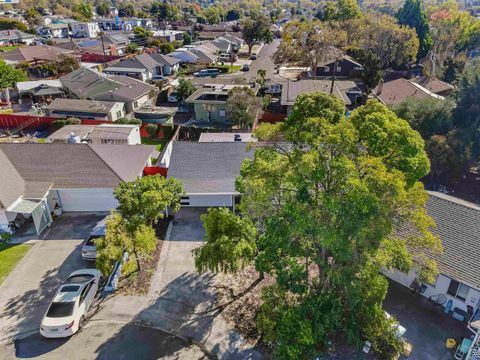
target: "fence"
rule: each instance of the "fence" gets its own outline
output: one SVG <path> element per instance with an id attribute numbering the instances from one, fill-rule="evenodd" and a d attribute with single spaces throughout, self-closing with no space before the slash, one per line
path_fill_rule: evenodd
<path id="1" fill-rule="evenodd" d="M 25 115 L 5 114 L 0 114 L 0 127 L 3 128 L 13 129 L 20 128 L 27 130 L 43 130 L 47 128 L 51 125 L 54 120 L 58 120 L 57 118 L 40 116 Z"/>

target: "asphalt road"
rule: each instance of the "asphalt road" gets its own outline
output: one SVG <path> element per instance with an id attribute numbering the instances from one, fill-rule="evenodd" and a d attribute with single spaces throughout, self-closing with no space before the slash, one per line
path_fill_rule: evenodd
<path id="1" fill-rule="evenodd" d="M 230 75 L 221 75 L 214 78 L 210 77 L 201 78 L 193 77 L 192 80 L 193 84 L 199 86 L 206 84 L 232 84 L 235 79 L 244 78 L 248 81 L 252 78 L 255 77 L 258 70 L 263 69 L 267 71 L 266 79 L 275 79 L 278 75 L 275 74 L 274 65 L 272 58 L 280 43 L 280 39 L 276 39 L 270 44 L 264 44 L 258 54 L 257 60 L 251 61 L 250 70 L 245 72 L 241 71 Z"/>

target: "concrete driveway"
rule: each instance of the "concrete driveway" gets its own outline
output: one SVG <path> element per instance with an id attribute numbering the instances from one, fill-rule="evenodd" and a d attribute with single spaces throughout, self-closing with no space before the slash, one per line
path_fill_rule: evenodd
<path id="1" fill-rule="evenodd" d="M 40 322 L 55 292 L 62 281 L 73 271 L 87 267 L 92 267 L 94 264 L 83 261 L 80 254 L 82 242 L 98 221 L 106 215 L 102 214 L 69 213 L 63 215 L 54 221 L 53 225 L 37 240 L 35 240 L 32 248 L 7 278 L 0 286 L 0 343 L 19 336 L 24 336 L 38 331 Z"/>

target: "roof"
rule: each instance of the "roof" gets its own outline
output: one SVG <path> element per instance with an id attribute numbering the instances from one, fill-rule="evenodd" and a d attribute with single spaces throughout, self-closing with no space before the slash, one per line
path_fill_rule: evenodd
<path id="1" fill-rule="evenodd" d="M 361 64 L 351 57 L 347 55 L 343 55 L 338 61 L 342 61 L 343 60 L 351 63 L 355 65 L 356 66 L 363 68 L 363 65 Z M 317 65 L 317 67 L 321 67 L 334 64 L 335 60 L 330 60 L 321 64 Z"/>
<path id="2" fill-rule="evenodd" d="M 144 166 L 150 157 L 155 151 L 155 147 L 142 145 L 117 145 L 103 144 L 99 145 L 85 144 L 37 144 L 33 143 L 9 144 L 0 144 L 0 165 L 2 169 L 0 176 L 2 184 L 0 188 L 0 204 L 5 208 L 21 196 L 27 197 L 33 193 L 38 193 L 39 188 L 44 192 L 47 185 L 52 184 L 55 189 L 80 188 L 114 188 L 122 181 L 131 181 L 142 174 Z"/>
<path id="3" fill-rule="evenodd" d="M 192 52 L 187 50 L 188 51 L 175 51 L 168 54 L 169 56 L 174 57 L 179 59 L 183 62 L 192 63 L 196 63 L 198 60 L 198 56 L 197 56 L 193 53 Z"/>
<path id="4" fill-rule="evenodd" d="M 108 78 L 117 84 L 115 89 L 95 96 L 95 99 L 102 100 L 113 101 L 116 99 L 126 101 L 133 101 L 151 92 L 158 89 L 154 86 L 146 83 L 140 80 L 125 76 L 117 75 L 113 75 Z"/>
<path id="5" fill-rule="evenodd" d="M 48 109 L 50 113 L 57 111 L 66 110 L 73 112 L 91 113 L 104 114 L 109 114 L 112 109 L 116 104 L 116 102 L 103 101 L 93 100 L 69 99 L 63 98 L 56 98 L 53 102 L 48 105 Z"/>
<path id="6" fill-rule="evenodd" d="M 18 82 L 16 83 L 16 87 L 19 92 L 32 90 L 36 88 L 41 85 L 46 85 L 50 87 L 62 88 L 62 83 L 58 80 L 38 80 L 36 81 L 26 81 Z"/>
<path id="7" fill-rule="evenodd" d="M 170 56 L 162 54 L 157 53 L 153 53 L 149 55 L 160 64 L 165 65 L 172 66 L 177 64 L 181 61 L 177 58 Z"/>
<path id="8" fill-rule="evenodd" d="M 50 61 L 57 60 L 58 56 L 73 53 L 71 51 L 53 46 L 43 45 L 32 46 L 20 47 L 14 50 L 3 53 L 0 54 L 0 57 L 4 59 L 7 62 L 28 62 L 36 60 L 45 60 Z"/>
<path id="9" fill-rule="evenodd" d="M 199 142 L 235 142 L 235 136 L 239 136 L 242 142 L 256 142 L 257 140 L 253 138 L 252 133 L 234 133 L 230 132 L 218 133 L 212 133 L 204 132 L 200 134 Z"/>
<path id="10" fill-rule="evenodd" d="M 197 49 L 192 49 L 191 52 L 197 56 L 199 61 L 209 63 L 211 63 L 217 59 L 218 57 L 219 56 L 215 55 L 208 51 L 196 48 Z"/>
<path id="11" fill-rule="evenodd" d="M 30 39 L 35 37 L 35 35 L 23 32 L 19 30 L 0 30 L 0 40 L 3 41 L 20 40 L 20 41 L 24 39 Z"/>
<path id="12" fill-rule="evenodd" d="M 480 289 L 480 268 L 479 264 L 480 254 L 480 206 L 442 193 L 429 191 L 429 198 L 426 205 L 427 213 L 435 220 L 437 227 L 431 231 L 436 235 L 440 237 L 443 247 L 443 254 L 435 254 L 431 256 L 436 260 L 439 272 L 449 277 L 473 287 Z M 404 229 L 400 234 L 404 236 L 415 234 L 408 229 Z"/>
<path id="13" fill-rule="evenodd" d="M 198 89 L 184 101 L 187 103 L 214 103 L 223 104 L 227 101 L 228 97 L 229 91 L 236 87 L 247 87 L 251 89 L 255 94 L 258 90 L 258 88 L 253 88 L 249 85 L 236 85 L 212 84 L 214 85 L 205 84 L 204 87 Z"/>
<path id="14" fill-rule="evenodd" d="M 289 81 L 283 85 L 281 99 L 281 105 L 293 105 L 297 97 L 302 94 L 315 92 L 330 93 L 331 85 L 332 84 L 331 80 L 301 80 L 297 81 Z M 354 81 L 348 80 L 336 80 L 333 93 L 347 105 L 352 105 L 352 102 L 348 94 L 362 94 L 361 90 Z"/>
<path id="15" fill-rule="evenodd" d="M 387 105 L 393 105 L 401 103 L 410 97 L 418 99 L 435 98 L 441 100 L 445 99 L 443 97 L 435 94 L 427 89 L 416 83 L 411 82 L 405 79 L 401 78 L 378 85 L 374 92 L 381 102 Z"/>
<path id="16" fill-rule="evenodd" d="M 249 158 L 253 158 L 253 151 L 247 151 L 247 143 L 237 142 L 187 142 L 177 141 L 173 143 L 168 172 L 168 177 L 173 177 L 183 182 L 185 193 L 206 193 L 210 194 L 215 193 L 227 193 L 236 194 L 235 185 L 235 179 L 240 173 L 240 168 L 244 159 Z"/>
<path id="17" fill-rule="evenodd" d="M 131 132 L 139 128 L 139 125 L 126 125 L 111 123 L 113 124 L 90 125 L 65 125 L 47 137 L 48 142 L 58 142 L 65 143 L 72 133 L 77 136 L 82 140 L 93 139 L 106 139 L 110 140 L 117 139 L 127 139 Z"/>
<path id="18" fill-rule="evenodd" d="M 422 77 L 417 77 L 410 79 L 410 81 L 422 86 L 433 93 L 438 94 L 452 91 L 455 87 L 452 85 L 435 78 L 426 76 L 420 76 Z"/>

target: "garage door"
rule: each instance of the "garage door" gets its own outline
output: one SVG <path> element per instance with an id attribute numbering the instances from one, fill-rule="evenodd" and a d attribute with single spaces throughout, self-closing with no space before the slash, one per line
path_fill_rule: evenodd
<path id="1" fill-rule="evenodd" d="M 58 190 L 58 194 L 63 211 L 80 212 L 86 212 L 109 211 L 119 205 L 113 195 L 113 189 L 67 189 L 65 190 Z"/>
<path id="2" fill-rule="evenodd" d="M 182 198 L 181 202 L 182 206 L 187 207 L 233 207 L 233 195 L 217 195 L 213 194 L 209 195 L 197 195 L 189 194 Z"/>

